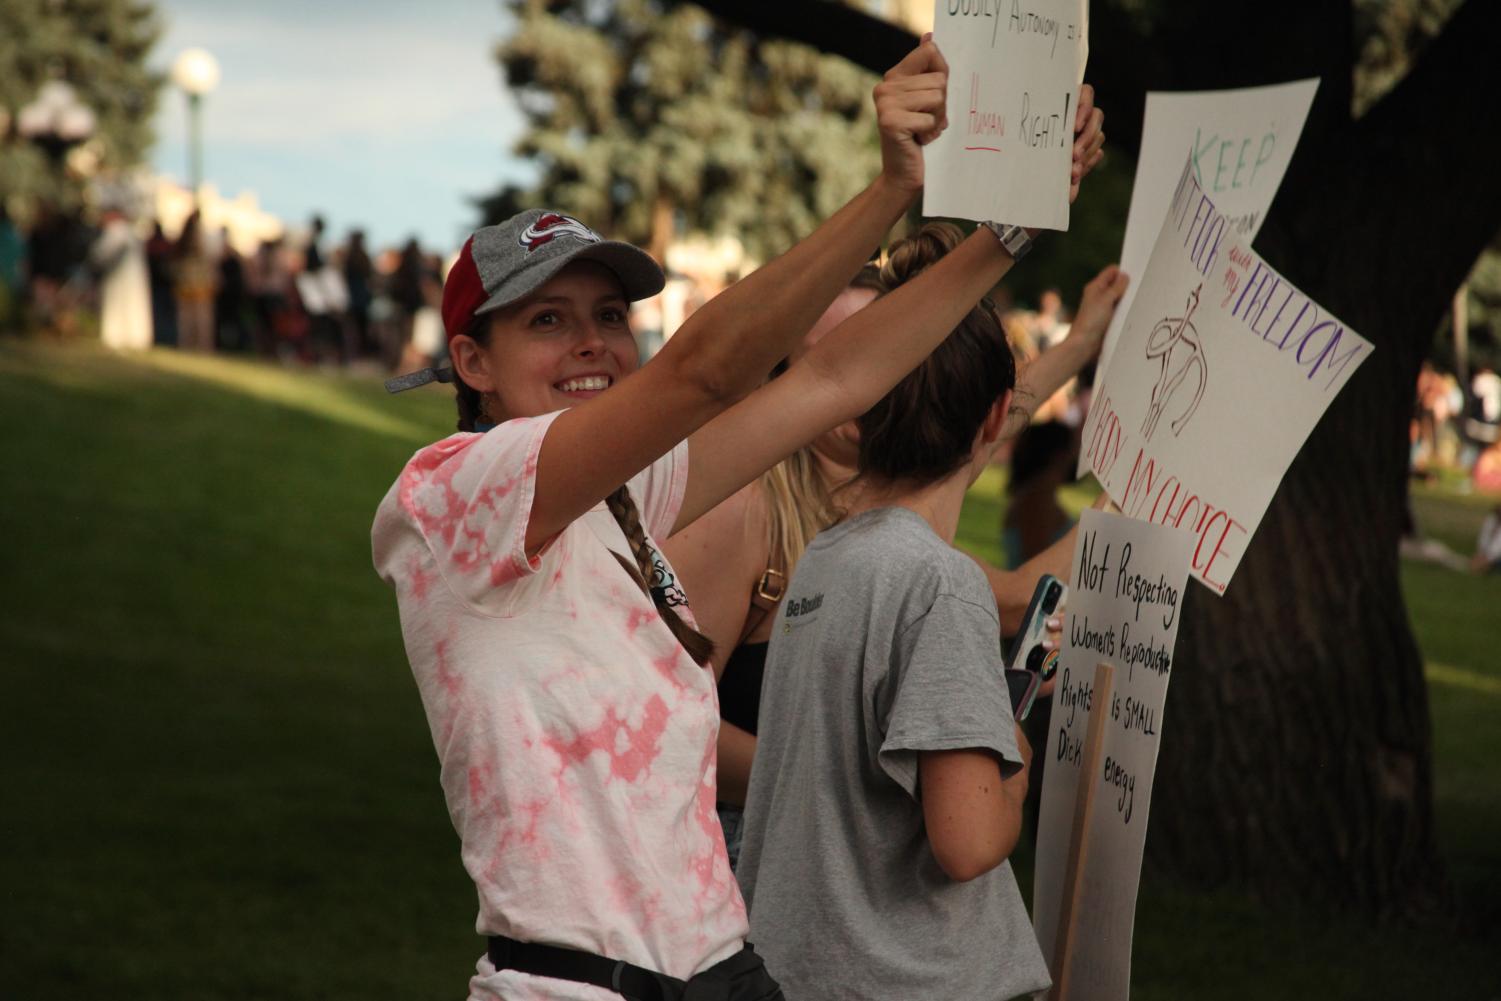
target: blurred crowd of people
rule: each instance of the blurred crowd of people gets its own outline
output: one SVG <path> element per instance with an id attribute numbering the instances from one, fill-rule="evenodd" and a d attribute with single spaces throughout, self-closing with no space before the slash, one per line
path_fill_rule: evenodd
<path id="1" fill-rule="evenodd" d="M 247 254 L 237 248 L 228 230 L 208 231 L 196 210 L 174 235 L 154 221 L 148 231 L 117 209 L 105 209 L 94 226 L 76 217 L 42 212 L 24 233 L 0 212 L 0 319 L 23 318 L 28 325 L 69 334 L 77 325 L 79 311 L 98 311 L 100 340 L 117 350 L 163 346 L 198 352 L 231 352 L 293 362 L 340 365 L 366 361 L 391 371 L 431 364 L 444 348 L 439 309 L 444 262 L 411 239 L 401 248 L 372 252 L 361 229 L 351 230 L 343 242 L 331 247 L 323 219 L 315 216 L 301 239 L 280 237 L 259 243 Z"/>
<path id="2" fill-rule="evenodd" d="M 175 232 L 160 221 L 134 219 L 118 209 L 104 208 L 92 225 L 75 214 L 40 212 L 23 231 L 0 209 L 0 328 L 48 330 L 66 336 L 88 327 L 82 316 L 97 315 L 101 342 L 117 350 L 168 346 L 195 352 L 221 352 L 320 365 L 376 364 L 388 371 L 409 371 L 441 362 L 447 350 L 439 311 L 442 283 L 450 261 L 421 247 L 414 238 L 398 249 L 371 250 L 364 231 L 352 229 L 340 244 L 330 241 L 324 220 L 315 215 L 304 230 L 257 243 L 249 251 L 225 229 L 208 227 L 196 211 Z M 672 252 L 681 258 L 661 294 L 634 305 L 633 324 L 643 359 L 650 357 L 691 313 L 740 276 L 738 270 L 724 271 L 712 252 L 689 242 Z"/>
<path id="3" fill-rule="evenodd" d="M 1466 388 L 1457 376 L 1425 361 L 1419 372 L 1410 429 L 1412 476 L 1420 480 L 1434 479 L 1445 473 L 1460 475 L 1465 488 L 1501 495 L 1501 377 L 1488 363 L 1477 364 Z M 1501 573 L 1501 503 L 1491 511 L 1479 531 L 1472 555 L 1464 556 L 1423 532 L 1413 505 L 1409 504 L 1402 546 L 1402 555 L 1449 567 L 1454 570 L 1481 573 Z"/>
<path id="4" fill-rule="evenodd" d="M 1433 477 L 1442 469 L 1462 472 L 1476 489 L 1501 493 L 1501 376 L 1488 364 L 1478 364 L 1466 388 L 1455 374 L 1440 370 L 1430 362 L 1424 361 L 1417 382 L 1413 416 L 1410 427 L 1411 465 L 1414 475 L 1424 479 Z"/>
<path id="5" fill-rule="evenodd" d="M 1018 370 L 1061 342 L 1068 335 L 1072 325 L 1072 311 L 1066 306 L 1058 288 L 1048 288 L 1039 295 L 1037 310 L 1002 305 L 1000 312 L 1002 325 L 1017 362 Z M 1086 418 L 1090 384 L 1095 370 L 1091 364 L 1075 379 L 1070 380 L 1051 397 L 1041 403 L 1033 417 L 1033 423 L 1058 422 L 1078 432 Z"/>

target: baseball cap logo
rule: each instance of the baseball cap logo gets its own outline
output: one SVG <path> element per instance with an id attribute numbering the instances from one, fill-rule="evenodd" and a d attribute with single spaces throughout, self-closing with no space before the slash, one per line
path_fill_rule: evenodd
<path id="1" fill-rule="evenodd" d="M 564 234 L 570 234 L 585 242 L 593 243 L 600 242 L 601 237 L 578 220 L 558 213 L 546 213 L 525 228 L 519 236 L 519 243 L 528 253 Z"/>

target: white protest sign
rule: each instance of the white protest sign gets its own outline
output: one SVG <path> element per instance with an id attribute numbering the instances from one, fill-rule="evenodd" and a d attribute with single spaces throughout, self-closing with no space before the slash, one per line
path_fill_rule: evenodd
<path id="1" fill-rule="evenodd" d="M 949 66 L 947 130 L 925 149 L 924 214 L 1000 222 L 1036 228 L 1067 230 L 1069 218 L 1068 196 L 1078 92 L 1087 59 L 1087 0 L 935 0 L 934 39 Z"/>
<path id="2" fill-rule="evenodd" d="M 1319 82 L 1314 78 L 1284 84 L 1230 90 L 1191 92 L 1148 92 L 1146 99 L 1141 143 L 1119 266 L 1132 278 L 1104 339 L 1097 372 L 1104 373 L 1148 260 L 1169 204 L 1185 153 L 1191 156 L 1197 181 L 1228 219 L 1228 226 L 1249 245 L 1263 222 L 1296 148 Z"/>
<path id="3" fill-rule="evenodd" d="M 1124 1000 L 1128 995 L 1134 913 L 1165 703 L 1193 539 L 1185 532 L 1089 509 L 1081 517 L 1045 760 L 1034 877 L 1033 922 L 1044 956 L 1054 956 L 1065 873 L 1096 664 L 1108 660 L 1116 669 L 1104 728 L 1099 770 L 1085 779 L 1098 783 L 1079 880 L 1075 931 L 1068 976 L 1072 998 Z M 1055 982 L 1065 971 L 1054 970 Z"/>
<path id="4" fill-rule="evenodd" d="M 1332 400 L 1374 347 L 1289 283 L 1255 253 L 1200 186 L 1189 163 L 1184 169 L 1122 332 L 1111 367 L 1096 388 L 1083 435 L 1085 464 L 1127 516 L 1188 530 L 1195 536 L 1192 573 L 1219 594 L 1224 592 L 1283 475 Z"/>

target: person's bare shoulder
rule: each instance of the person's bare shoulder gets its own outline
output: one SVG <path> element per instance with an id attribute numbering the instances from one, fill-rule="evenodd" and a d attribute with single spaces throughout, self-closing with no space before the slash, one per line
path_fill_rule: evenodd
<path id="1" fill-rule="evenodd" d="M 746 485 L 696 520 L 673 534 L 668 541 L 669 548 L 685 543 L 695 547 L 704 547 L 723 551 L 731 545 L 738 551 L 747 548 L 766 547 L 769 528 L 767 500 L 761 482 L 757 480 Z"/>

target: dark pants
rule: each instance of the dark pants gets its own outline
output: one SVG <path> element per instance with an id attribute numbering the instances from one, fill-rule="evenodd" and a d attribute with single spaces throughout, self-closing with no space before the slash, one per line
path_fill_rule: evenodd
<path id="1" fill-rule="evenodd" d="M 176 317 L 176 303 L 170 285 L 152 283 L 151 288 L 151 300 L 153 323 L 153 340 L 155 345 L 175 347 L 178 341 Z"/>

